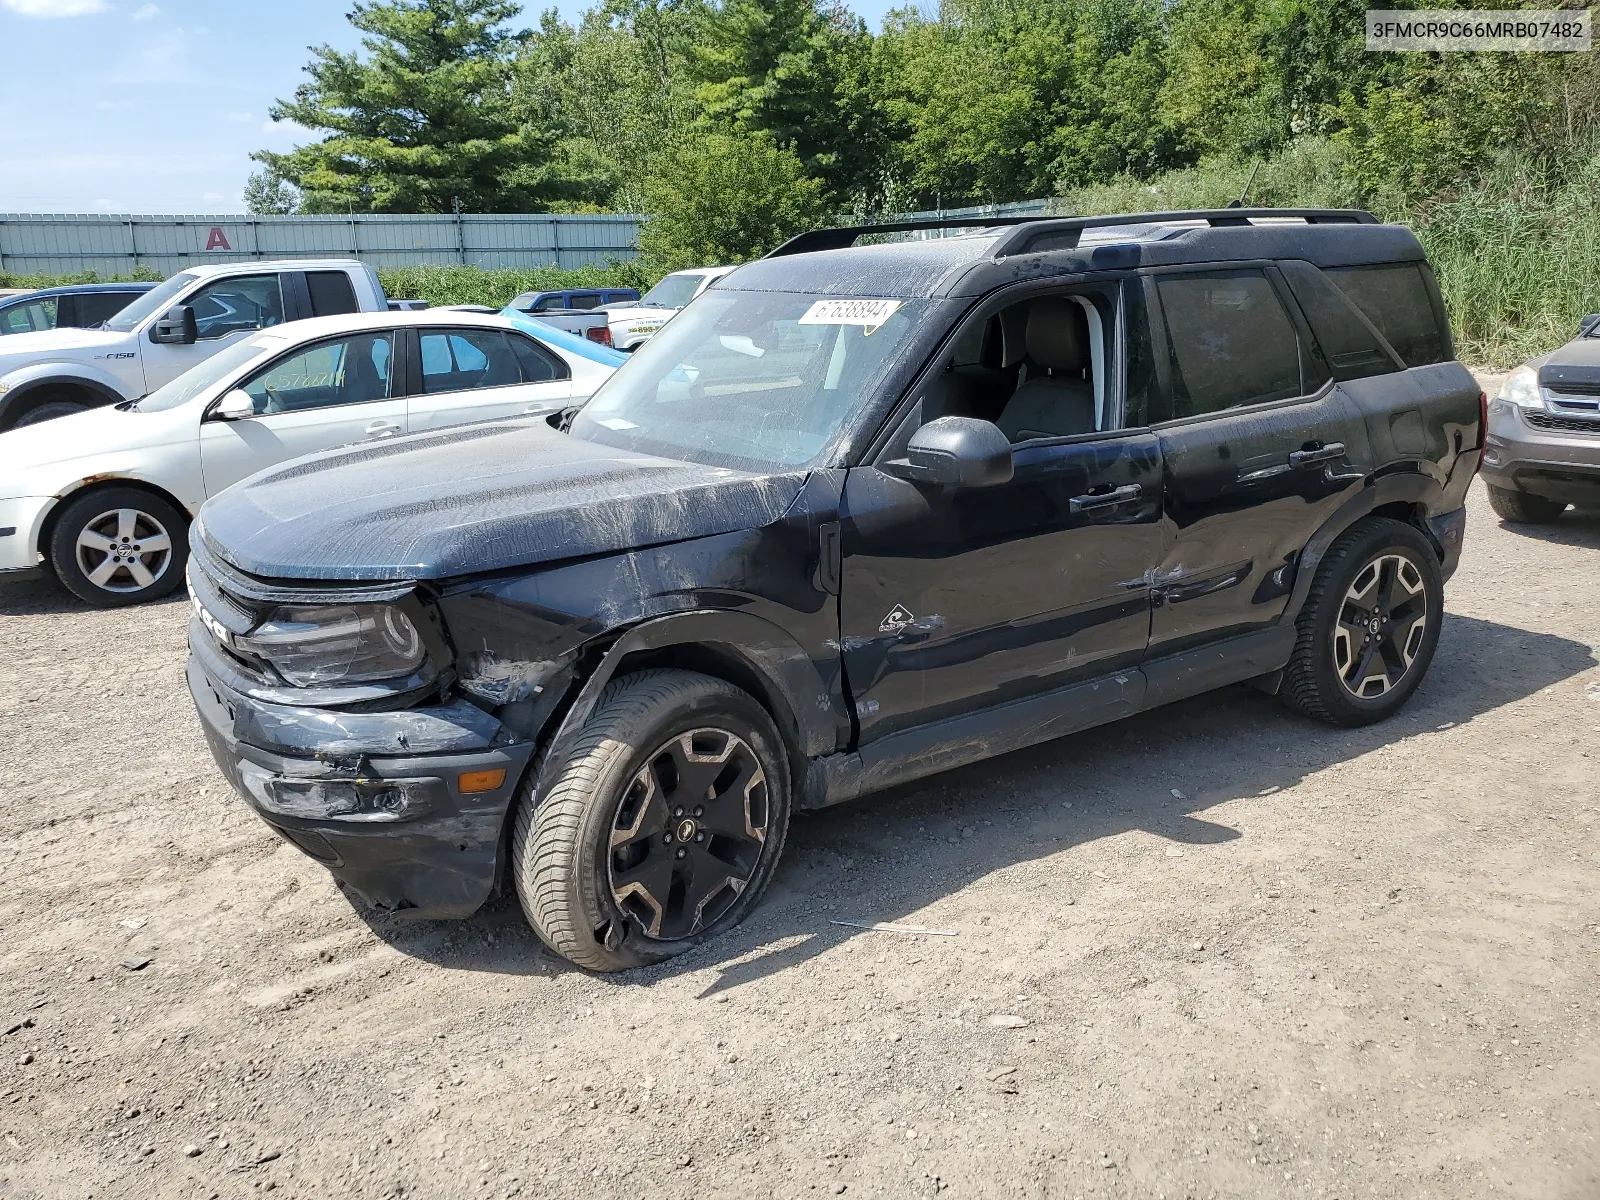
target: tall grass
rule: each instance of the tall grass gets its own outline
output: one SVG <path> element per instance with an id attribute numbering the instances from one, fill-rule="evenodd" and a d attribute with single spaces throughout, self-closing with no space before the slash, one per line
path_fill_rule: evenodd
<path id="1" fill-rule="evenodd" d="M 1277 207 L 1369 207 L 1384 219 L 1410 224 L 1426 249 L 1438 277 L 1452 321 L 1459 357 L 1475 366 L 1504 367 L 1564 343 L 1574 335 L 1580 317 L 1600 310 L 1600 143 L 1571 150 L 1559 159 L 1507 154 L 1484 175 L 1449 194 L 1407 206 L 1384 196 L 1363 196 L 1346 175 L 1342 150 L 1327 141 L 1309 138 L 1260 166 L 1248 203 Z M 1240 195 L 1253 166 L 1247 161 L 1213 160 L 1148 180 L 1124 179 L 1064 193 L 1062 207 L 1073 213 L 1110 213 L 1222 207 Z"/>

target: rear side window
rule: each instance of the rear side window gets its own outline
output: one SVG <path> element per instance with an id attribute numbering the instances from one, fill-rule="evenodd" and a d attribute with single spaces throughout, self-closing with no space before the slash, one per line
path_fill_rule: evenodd
<path id="1" fill-rule="evenodd" d="M 603 301 L 599 293 L 574 293 L 570 299 L 570 307 L 574 309 L 588 310 L 596 307 Z"/>
<path id="2" fill-rule="evenodd" d="M 1417 263 L 1400 263 L 1328 269 L 1326 274 L 1380 331 L 1409 368 L 1447 360 L 1446 340 L 1436 315 L 1430 290 Z"/>
<path id="3" fill-rule="evenodd" d="M 340 315 L 359 311 L 352 284 L 347 274 L 341 271 L 310 271 L 306 276 L 314 316 Z"/>
<path id="4" fill-rule="evenodd" d="M 0 311 L 0 333 L 23 333 L 49 330 L 56 327 L 57 303 L 55 297 L 12 306 Z"/>
<path id="5" fill-rule="evenodd" d="M 1262 270 L 1247 269 L 1159 277 L 1157 287 L 1166 323 L 1171 371 L 1172 417 L 1180 418 L 1293 397 L 1302 393 L 1300 348 L 1294 324 Z"/>
<path id="6" fill-rule="evenodd" d="M 564 378 L 567 372 L 549 354 L 526 339 L 496 330 L 462 329 L 445 331 L 419 331 L 423 391 L 428 394 L 508 386 Z"/>
<path id="7" fill-rule="evenodd" d="M 523 383 L 555 381 L 566 378 L 568 373 L 565 364 L 544 348 L 532 340 L 516 334 L 506 334 L 522 370 Z"/>
<path id="8" fill-rule="evenodd" d="M 1313 266 L 1307 263 L 1289 261 L 1279 264 L 1285 279 L 1331 364 L 1334 378 L 1342 382 L 1391 372 L 1400 369 L 1373 325 L 1346 295 Z"/>

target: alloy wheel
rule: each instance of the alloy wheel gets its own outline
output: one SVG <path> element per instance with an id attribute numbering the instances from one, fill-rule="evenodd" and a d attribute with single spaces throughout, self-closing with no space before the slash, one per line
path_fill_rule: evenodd
<path id="1" fill-rule="evenodd" d="M 1397 687 L 1410 669 L 1424 640 L 1429 618 L 1426 589 L 1421 571 L 1409 557 L 1388 551 L 1373 558 L 1357 574 L 1345 594 L 1332 635 L 1332 654 L 1336 673 L 1345 689 L 1358 699 L 1377 699 Z"/>
<path id="2" fill-rule="evenodd" d="M 147 590 L 163 577 L 171 565 L 173 554 L 171 536 L 163 524 L 151 515 L 138 509 L 122 508 L 105 511 L 84 524 L 76 539 L 76 555 L 79 568 L 90 583 L 108 592 L 127 594 Z"/>
<path id="3" fill-rule="evenodd" d="M 653 751 L 628 785 L 613 817 L 607 861 L 611 899 L 648 939 L 670 941 L 691 937 L 713 924 L 733 906 L 756 870 L 766 840 L 769 815 L 767 782 L 757 756 L 743 739 L 725 730 L 704 727 L 675 736 Z"/>

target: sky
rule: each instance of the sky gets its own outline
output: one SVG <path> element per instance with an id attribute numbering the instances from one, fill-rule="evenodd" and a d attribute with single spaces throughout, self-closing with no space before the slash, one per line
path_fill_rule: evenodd
<path id="1" fill-rule="evenodd" d="M 351 50 L 359 40 L 344 18 L 344 0 L 0 0 L 0 212 L 234 213 L 243 211 L 242 190 L 253 166 L 247 155 L 257 149 L 285 150 L 309 137 L 304 130 L 271 122 L 267 112 L 274 99 L 291 96 L 310 57 L 307 47 L 324 43 Z M 857 0 L 851 7 L 875 26 L 895 3 L 890 0 Z M 554 3 L 570 21 L 589 6 L 581 0 Z M 531 26 L 545 4 L 530 3 L 524 20 Z"/>

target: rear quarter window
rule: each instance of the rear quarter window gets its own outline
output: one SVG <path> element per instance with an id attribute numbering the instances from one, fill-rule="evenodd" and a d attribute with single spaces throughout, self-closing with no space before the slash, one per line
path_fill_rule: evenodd
<path id="1" fill-rule="evenodd" d="M 1345 294 L 1310 263 L 1289 261 L 1280 264 L 1283 276 L 1329 361 L 1335 379 L 1344 382 L 1392 372 L 1400 369 L 1371 320 L 1364 315 Z"/>
<path id="2" fill-rule="evenodd" d="M 1418 263 L 1400 263 L 1331 268 L 1324 272 L 1385 337 L 1408 368 L 1446 361 L 1448 357 L 1448 342 L 1435 310 L 1431 290 Z"/>

